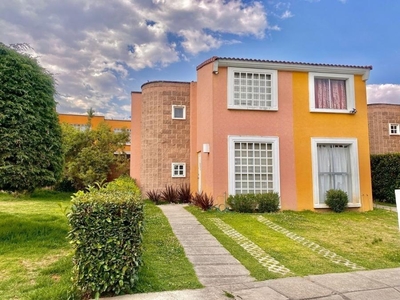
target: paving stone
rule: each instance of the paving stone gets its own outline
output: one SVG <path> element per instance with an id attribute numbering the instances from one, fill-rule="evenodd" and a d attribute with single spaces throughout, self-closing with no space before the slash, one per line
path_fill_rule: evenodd
<path id="1" fill-rule="evenodd" d="M 188 258 L 192 264 L 197 265 L 211 265 L 232 264 L 239 264 L 239 261 L 231 255 L 217 255 L 213 256 L 207 255 L 187 255 Z"/>
<path id="2" fill-rule="evenodd" d="M 286 278 L 267 281 L 267 286 L 291 299 L 304 299 L 329 296 L 334 293 L 330 290 L 320 286 L 304 278 L 296 277 L 292 277 L 290 278 Z"/>
<path id="3" fill-rule="evenodd" d="M 186 254 L 189 255 L 226 255 L 230 253 L 225 249 L 226 248 L 221 247 L 185 247 L 184 249 Z"/>
<path id="4" fill-rule="evenodd" d="M 227 277 L 244 276 L 249 275 L 249 271 L 246 269 L 240 264 L 235 264 L 237 265 L 204 265 L 194 266 L 194 268 L 199 277 Z"/>
<path id="5" fill-rule="evenodd" d="M 387 289 L 382 289 L 365 291 L 353 292 L 344 294 L 345 297 L 350 300 L 399 300 L 400 298 L 400 292 L 393 288 L 385 288 Z"/>
<path id="6" fill-rule="evenodd" d="M 287 300 L 288 298 L 268 287 L 262 287 L 260 288 L 250 289 L 235 291 L 232 294 L 239 299 L 248 300 L 260 299 L 277 300 Z"/>
<path id="7" fill-rule="evenodd" d="M 222 288 L 228 286 L 236 285 L 238 284 L 243 285 L 254 280 L 252 277 L 248 276 L 236 276 L 234 277 L 203 277 L 199 279 L 201 283 L 205 286 L 209 287 L 213 287 Z"/>
<path id="8" fill-rule="evenodd" d="M 204 240 L 202 241 L 198 240 L 192 241 L 194 240 L 181 240 L 179 239 L 180 242 L 183 247 L 220 247 L 220 243 L 216 240 Z"/>
<path id="9" fill-rule="evenodd" d="M 343 273 L 341 274 L 328 274 L 315 276 L 311 276 L 305 277 L 312 281 L 324 286 L 330 289 L 337 291 L 341 293 L 357 291 L 373 289 L 382 288 L 388 287 L 385 284 L 369 279 L 363 276 L 352 273 Z"/>
<path id="10" fill-rule="evenodd" d="M 396 286 L 400 286 L 400 268 L 397 268 L 393 269 L 386 269 L 367 271 L 360 271 L 356 273 L 364 276 L 373 280 L 381 282 L 385 284 L 393 287 Z"/>

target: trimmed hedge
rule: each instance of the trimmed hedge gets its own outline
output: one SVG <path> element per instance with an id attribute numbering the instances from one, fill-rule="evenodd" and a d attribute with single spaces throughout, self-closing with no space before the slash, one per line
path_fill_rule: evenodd
<path id="1" fill-rule="evenodd" d="M 140 192 L 125 187 L 132 186 L 126 182 L 122 183 L 117 181 L 104 188 L 98 189 L 90 188 L 88 192 L 79 191 L 73 196 L 71 211 L 67 216 L 71 227 L 68 237 L 75 251 L 74 260 L 74 289 L 84 300 L 93 297 L 98 298 L 101 294 L 116 295 L 131 292 L 138 277 L 138 270 L 142 262 L 142 237 L 144 213 Z"/>
<path id="2" fill-rule="evenodd" d="M 227 200 L 227 203 L 233 211 L 244 213 L 252 213 L 257 211 L 261 213 L 268 212 L 275 212 L 279 210 L 279 194 L 274 192 L 267 192 L 269 193 L 255 194 L 242 194 L 230 195 Z"/>
<path id="3" fill-rule="evenodd" d="M 400 153 L 394 153 L 392 154 L 387 154 L 371 155 L 371 167 L 372 187 L 373 197 L 374 201 L 378 201 L 390 203 L 395 203 L 395 189 L 400 189 Z"/>

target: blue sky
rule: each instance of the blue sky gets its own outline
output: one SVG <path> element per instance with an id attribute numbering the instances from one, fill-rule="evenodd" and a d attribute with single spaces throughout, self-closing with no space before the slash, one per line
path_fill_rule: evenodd
<path id="1" fill-rule="evenodd" d="M 109 118 L 122 119 L 130 117 L 130 92 L 140 90 L 140 86 L 147 81 L 160 80 L 189 81 L 196 80 L 195 67 L 212 56 L 355 65 L 373 65 L 373 70 L 367 83 L 368 102 L 400 103 L 400 0 L 290 0 L 286 1 L 208 0 L 84 0 L 53 1 L 20 0 L 0 2 L 0 42 L 6 44 L 27 43 L 32 46 L 31 54 L 37 57 L 41 64 L 53 74 L 57 81 L 58 112 L 84 114 L 88 108 L 93 107 L 97 113 Z"/>

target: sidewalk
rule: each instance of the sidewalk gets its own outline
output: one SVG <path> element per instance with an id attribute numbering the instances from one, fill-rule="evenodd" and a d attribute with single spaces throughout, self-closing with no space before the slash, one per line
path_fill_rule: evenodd
<path id="1" fill-rule="evenodd" d="M 196 218 L 184 209 L 182 205 L 162 205 L 160 207 L 168 219 L 175 234 L 182 245 L 188 258 L 193 265 L 200 282 L 206 287 L 202 289 L 128 295 L 102 299 L 123 300 L 196 300 L 205 299 L 210 300 L 227 299 L 248 300 L 260 299 L 275 300 L 286 300 L 290 299 L 297 300 L 309 299 L 338 300 L 400 300 L 400 268 L 379 270 L 306 276 L 307 277 L 291 277 L 257 282 L 241 264 L 198 222 Z"/>

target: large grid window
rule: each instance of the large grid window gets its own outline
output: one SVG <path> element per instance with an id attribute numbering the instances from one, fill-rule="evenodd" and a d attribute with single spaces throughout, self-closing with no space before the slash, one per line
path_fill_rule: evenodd
<path id="1" fill-rule="evenodd" d="M 349 206 L 359 206 L 360 201 L 359 196 L 359 178 L 357 148 L 357 143 L 356 139 L 312 139 L 313 161 L 314 185 L 314 202 L 315 207 L 327 207 L 325 204 L 326 196 L 326 192 L 331 189 L 339 189 L 347 193 L 349 200 Z"/>
<path id="2" fill-rule="evenodd" d="M 398 124 L 390 123 L 389 126 L 389 134 L 392 135 L 400 135 L 400 124 Z"/>
<path id="3" fill-rule="evenodd" d="M 251 69 L 241 69 L 229 68 L 228 79 L 228 108 L 235 109 L 266 110 L 277 110 L 277 72 L 273 70 Z"/>
<path id="4" fill-rule="evenodd" d="M 331 112 L 348 113 L 355 110 L 354 91 L 354 76 L 352 75 L 331 74 L 319 73 L 309 73 L 309 78 L 310 110 L 317 112 Z"/>
<path id="5" fill-rule="evenodd" d="M 230 194 L 241 194 L 275 192 L 279 192 L 278 147 L 278 138 L 255 138 L 249 137 L 245 138 L 239 137 L 229 137 L 230 158 Z"/>

